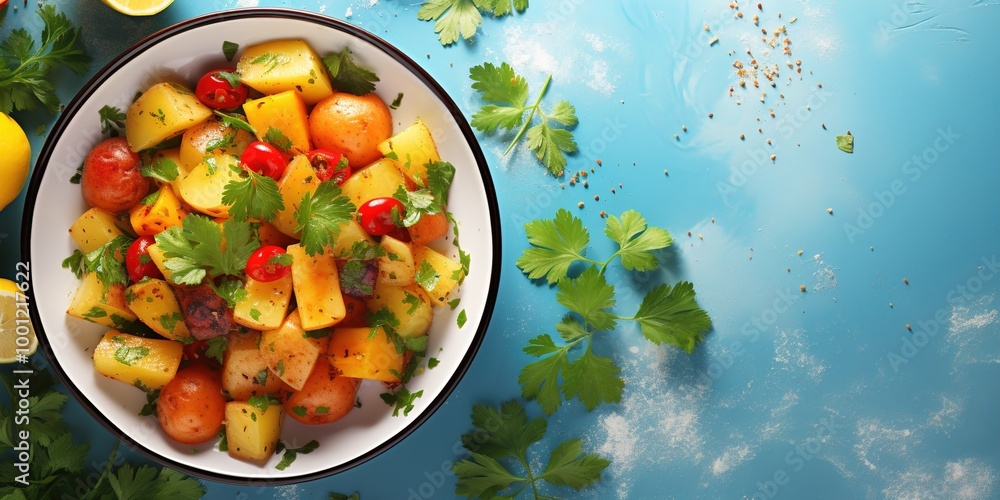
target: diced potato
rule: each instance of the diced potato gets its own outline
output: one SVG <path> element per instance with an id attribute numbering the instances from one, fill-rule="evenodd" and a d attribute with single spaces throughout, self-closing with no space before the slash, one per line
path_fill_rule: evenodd
<path id="1" fill-rule="evenodd" d="M 89 253 L 108 243 L 124 233 L 116 226 L 115 215 L 102 209 L 94 207 L 84 212 L 70 227 L 69 232 L 71 236 L 84 253 Z"/>
<path id="2" fill-rule="evenodd" d="M 353 219 L 340 226 L 340 231 L 334 242 L 332 249 L 332 254 L 338 258 L 349 254 L 354 245 L 358 242 L 362 242 L 373 247 L 376 244 L 374 239 L 370 236 L 356 220 Z"/>
<path id="3" fill-rule="evenodd" d="M 297 39 L 273 41 L 250 46 L 245 49 L 237 65 L 243 83 L 264 94 L 273 94 L 284 91 L 296 91 L 308 105 L 314 104 L 331 95 L 334 91 L 325 66 L 321 59 L 305 41 Z"/>
<path id="4" fill-rule="evenodd" d="M 222 202 L 224 188 L 229 182 L 241 180 L 239 160 L 229 155 L 213 155 L 197 165 L 185 179 L 180 184 L 181 193 L 185 202 L 197 210 L 213 217 L 228 217 L 229 206 Z"/>
<path id="5" fill-rule="evenodd" d="M 172 273 L 165 265 L 165 258 L 164 254 L 160 249 L 157 244 L 152 244 L 147 247 L 147 251 L 152 261 L 157 268 L 166 279 L 169 280 Z"/>
<path id="6" fill-rule="evenodd" d="M 292 296 L 292 275 L 288 274 L 282 278 L 271 282 L 261 282 L 248 277 L 244 287 L 248 297 L 238 303 L 234 309 L 233 316 L 236 323 L 255 330 L 271 330 L 279 327 L 287 315 Z"/>
<path id="7" fill-rule="evenodd" d="M 407 231 L 414 246 L 423 245 L 427 245 L 435 240 L 444 236 L 448 233 L 449 225 L 449 220 L 444 212 L 440 212 L 435 214 L 423 214 L 420 218 L 414 225 L 407 228 Z"/>
<path id="8" fill-rule="evenodd" d="M 271 245 L 278 246 L 283 248 L 295 243 L 299 240 L 284 234 L 271 224 L 265 221 L 261 221 L 258 231 L 262 246 Z"/>
<path id="9" fill-rule="evenodd" d="M 341 371 L 344 376 L 389 382 L 400 382 L 399 374 L 402 374 L 404 366 L 404 355 L 397 353 L 394 343 L 390 341 L 383 329 L 379 327 L 375 337 L 369 338 L 372 329 L 365 327 L 360 328 L 336 328 L 330 338 L 328 352 L 331 365 Z"/>
<path id="10" fill-rule="evenodd" d="M 168 184 L 158 189 L 155 200 L 152 205 L 140 204 L 129 210 L 130 222 L 135 233 L 140 236 L 155 235 L 172 226 L 181 226 L 183 218 L 187 215 L 187 211 L 181 206 L 181 202 L 175 195 L 173 190 Z"/>
<path id="11" fill-rule="evenodd" d="M 250 132 L 225 125 L 219 120 L 211 119 L 184 132 L 179 151 L 181 161 L 188 172 L 195 167 L 206 157 L 212 154 L 222 154 L 239 156 L 255 138 Z"/>
<path id="12" fill-rule="evenodd" d="M 379 144 L 378 149 L 384 155 L 395 154 L 403 172 L 412 181 L 426 178 L 426 164 L 440 161 L 440 157 L 432 136 L 426 125 L 419 118 L 416 122 L 394 136 Z"/>
<path id="13" fill-rule="evenodd" d="M 283 200 L 284 209 L 278 211 L 271 223 L 277 230 L 286 235 L 296 239 L 300 238 L 300 232 L 295 231 L 297 223 L 295 216 L 303 198 L 307 192 L 315 192 L 320 183 L 307 157 L 303 155 L 297 155 L 288 165 L 278 182 L 279 190 Z"/>
<path id="14" fill-rule="evenodd" d="M 183 345 L 178 341 L 149 339 L 120 332 L 116 330 L 109 330 L 95 348 L 93 355 L 95 370 L 104 376 L 140 387 L 158 389 L 174 378 L 183 354 Z"/>
<path id="15" fill-rule="evenodd" d="M 315 330 L 332 326 L 344 319 L 346 314 L 335 257 L 328 249 L 321 255 L 308 256 L 302 246 L 297 244 L 287 247 L 287 254 L 292 256 L 291 275 L 299 316 L 304 330 Z"/>
<path id="16" fill-rule="evenodd" d="M 269 405 L 263 410 L 244 401 L 232 401 L 226 403 L 225 412 L 226 424 L 225 428 L 229 455 L 235 458 L 262 463 L 267 461 L 274 453 L 280 435 L 282 418 L 284 414 L 282 406 L 275 404 Z"/>
<path id="17" fill-rule="evenodd" d="M 166 140 L 181 134 L 189 128 L 199 124 L 212 116 L 212 110 L 200 102 L 193 92 L 181 85 L 174 83 L 164 82 L 155 85 L 143 93 L 128 109 L 126 121 L 126 135 L 130 149 L 136 152 L 151 148 Z"/>
<path id="18" fill-rule="evenodd" d="M 370 311 L 375 312 L 385 308 L 399 320 L 399 326 L 395 328 L 396 333 L 405 338 L 410 338 L 428 334 L 433 318 L 433 311 L 430 297 L 421 287 L 415 284 L 401 287 L 377 282 L 372 297 L 367 300 L 367 306 Z"/>
<path id="19" fill-rule="evenodd" d="M 385 251 L 386 255 L 378 258 L 379 272 L 376 282 L 400 286 L 406 286 L 414 283 L 416 270 L 414 257 L 410 244 L 388 236 L 383 236 L 379 244 Z"/>
<path id="20" fill-rule="evenodd" d="M 271 372 L 260 351 L 261 333 L 254 331 L 247 333 L 231 333 L 228 337 L 227 348 L 224 358 L 222 369 L 221 380 L 223 388 L 234 400 L 245 401 L 252 396 L 259 396 L 276 393 L 282 386 L 282 380 Z"/>
<path id="21" fill-rule="evenodd" d="M 306 154 L 311 150 L 311 144 L 306 104 L 295 91 L 287 91 L 271 95 L 267 95 L 259 99 L 245 101 L 243 108 L 250 124 L 257 132 L 257 136 L 262 140 L 271 128 L 278 130 L 292 143 L 291 153 Z"/>
<path id="22" fill-rule="evenodd" d="M 432 287 L 426 290 L 435 306 L 442 306 L 447 304 L 448 297 L 452 290 L 456 288 L 464 276 L 461 264 L 430 248 L 423 246 L 416 246 L 414 250 L 414 258 L 418 269 L 426 262 L 431 266 L 439 277 Z"/>
<path id="23" fill-rule="evenodd" d="M 302 326 L 298 311 L 294 310 L 286 318 L 283 324 L 278 329 L 262 332 L 259 350 L 269 369 L 283 381 L 297 391 L 301 389 L 312 370 L 318 357 L 326 348 L 326 338 L 313 338 L 306 335 L 306 331 Z"/>
<path id="24" fill-rule="evenodd" d="M 159 334 L 171 340 L 178 340 L 192 337 L 184 322 L 178 301 L 175 295 L 167 282 L 159 279 L 148 279 L 132 285 L 126 290 L 125 295 L 128 305 L 132 311 L 140 320 Z"/>
<path id="25" fill-rule="evenodd" d="M 113 328 L 118 328 L 128 322 L 134 321 L 138 318 L 128 307 L 125 298 L 125 288 L 119 283 L 106 288 L 98 278 L 96 273 L 88 273 L 83 278 L 67 310 L 68 315 Z"/>
<path id="26" fill-rule="evenodd" d="M 342 184 L 342 191 L 357 208 L 364 203 L 372 199 L 380 197 L 392 197 L 401 186 L 405 188 L 406 182 L 405 178 L 398 168 L 398 163 L 392 159 L 384 158 L 356 172 Z"/>

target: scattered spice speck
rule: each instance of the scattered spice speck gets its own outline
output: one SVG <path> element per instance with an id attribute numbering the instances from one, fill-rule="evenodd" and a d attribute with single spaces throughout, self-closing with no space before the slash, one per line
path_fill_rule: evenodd
<path id="1" fill-rule="evenodd" d="M 805 293 L 807 292 L 807 288 L 806 285 L 802 284 L 801 286 L 800 284 L 800 292 Z"/>
<path id="2" fill-rule="evenodd" d="M 833 214 L 833 210 L 832 208 L 828 208 L 827 211 L 827 213 L 832 215 Z"/>
<path id="3" fill-rule="evenodd" d="M 581 209 L 585 207 L 584 202 L 580 201 L 577 206 Z"/>
<path id="4" fill-rule="evenodd" d="M 907 323 L 905 326 L 905 327 L 907 330 L 912 332 L 912 328 L 911 324 Z"/>
<path id="5" fill-rule="evenodd" d="M 907 278 L 903 278 L 903 283 L 908 286 L 909 286 L 909 282 Z"/>
<path id="6" fill-rule="evenodd" d="M 804 252 L 802 251 L 804 250 L 798 250 L 797 255 L 802 256 Z"/>

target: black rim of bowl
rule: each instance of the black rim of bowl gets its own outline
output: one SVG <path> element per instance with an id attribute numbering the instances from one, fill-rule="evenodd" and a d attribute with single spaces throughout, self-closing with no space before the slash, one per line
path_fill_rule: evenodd
<path id="1" fill-rule="evenodd" d="M 62 383 L 80 404 L 106 429 L 118 439 L 156 462 L 200 478 L 231 484 L 261 486 L 299 483 L 339 473 L 359 465 L 392 448 L 427 421 L 440 407 L 461 381 L 479 350 L 492 316 L 499 284 L 502 245 L 497 197 L 487 162 L 471 128 L 456 104 L 435 80 L 411 58 L 384 40 L 362 29 L 329 17 L 309 12 L 277 8 L 252 8 L 207 14 L 171 26 L 149 36 L 109 62 L 72 99 L 54 125 L 40 153 L 30 182 L 22 219 L 21 243 L 22 261 L 30 266 L 32 220 L 38 190 L 58 138 L 92 91 L 101 85 L 120 68 L 142 52 L 176 34 L 195 28 L 243 18 L 275 18 L 299 20 L 322 25 L 348 34 L 373 45 L 394 59 L 417 77 L 444 103 L 461 130 L 473 154 L 482 177 L 489 209 L 494 251 L 489 288 L 480 326 L 468 351 L 442 391 L 421 415 L 399 432 L 368 452 L 343 464 L 313 473 L 277 478 L 246 478 L 204 471 L 159 455 L 133 439 L 110 421 L 70 380 L 52 351 L 36 308 L 31 308 L 30 313 L 42 349 Z M 30 303 L 36 303 L 35 288 L 31 286 L 28 292 Z"/>

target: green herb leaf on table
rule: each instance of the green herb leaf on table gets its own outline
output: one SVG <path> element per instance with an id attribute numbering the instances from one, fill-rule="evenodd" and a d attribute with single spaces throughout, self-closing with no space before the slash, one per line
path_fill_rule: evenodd
<path id="1" fill-rule="evenodd" d="M 646 294 L 634 318 L 640 325 L 643 335 L 649 340 L 657 344 L 668 343 L 677 346 L 689 353 L 703 340 L 703 333 L 711 329 L 711 320 L 706 312 L 700 308 L 695 298 L 695 292 L 690 282 L 679 282 L 674 287 L 664 284 L 657 285 Z"/>
<path id="2" fill-rule="evenodd" d="M 348 197 L 344 196 L 334 181 L 330 180 L 322 182 L 317 188 L 315 192 L 306 192 L 295 215 L 297 223 L 296 230 L 301 232 L 301 243 L 308 255 L 324 254 L 324 246 L 330 245 L 339 234 L 341 225 L 352 219 L 356 210 Z"/>
<path id="3" fill-rule="evenodd" d="M 854 150 L 854 137 L 849 131 L 846 135 L 842 135 L 836 136 L 836 140 L 838 148 L 842 151 L 846 153 L 853 154 Z"/>
<path id="4" fill-rule="evenodd" d="M 496 133 L 500 128 L 509 131 L 521 127 L 504 153 L 506 155 L 526 134 L 529 148 L 553 176 L 561 176 L 567 163 L 566 154 L 576 153 L 578 147 L 571 131 L 578 123 L 575 107 L 566 101 L 559 101 L 548 114 L 541 108 L 541 102 L 551 83 L 552 75 L 547 77 L 534 104 L 528 105 L 528 84 L 508 63 L 502 63 L 499 67 L 488 62 L 470 69 L 470 77 L 473 81 L 472 88 L 480 92 L 482 99 L 488 103 L 473 115 L 471 126 L 489 135 Z M 538 123 L 533 125 L 536 114 L 539 118 Z"/>
<path id="5" fill-rule="evenodd" d="M 241 174 L 242 180 L 231 180 L 224 188 L 222 195 L 222 203 L 230 206 L 229 215 L 234 219 L 242 222 L 250 219 L 273 220 L 279 210 L 284 210 L 285 206 L 276 181 L 272 178 L 244 169 Z"/>
<path id="6" fill-rule="evenodd" d="M 472 38 L 482 23 L 482 11 L 498 18 L 510 15 L 515 9 L 521 14 L 528 6 L 528 0 L 509 0 L 428 0 L 423 3 L 418 13 L 418 19 L 426 21 L 435 21 L 435 30 L 442 45 L 446 46 L 458 41 L 460 37 L 468 40 Z"/>
<path id="7" fill-rule="evenodd" d="M 671 245 L 673 240 L 668 231 L 657 227 L 649 227 L 646 220 L 636 210 L 628 210 L 619 218 L 612 215 L 608 217 L 605 228 L 605 234 L 619 245 L 619 249 L 616 255 L 621 257 L 622 266 L 627 270 L 646 271 L 654 269 L 659 265 L 652 251 L 662 249 Z"/>
<path id="8" fill-rule="evenodd" d="M 40 105 L 53 114 L 58 112 L 61 104 L 54 87 L 48 79 L 52 68 L 65 67 L 78 74 L 84 73 L 91 59 L 77 44 L 80 31 L 65 14 L 57 12 L 53 4 L 44 4 L 36 12 L 43 22 L 39 44 L 25 28 L 18 28 L 10 32 L 0 45 L 0 90 L 0 112 L 8 114 L 14 111 L 33 110 Z"/>
<path id="9" fill-rule="evenodd" d="M 498 410 L 484 405 L 474 405 L 472 412 L 474 430 L 462 436 L 463 446 L 471 452 L 471 459 L 464 459 L 455 464 L 452 469 L 458 477 L 455 493 L 463 496 L 483 498 L 490 498 L 500 495 L 507 498 L 515 498 L 521 492 L 530 487 L 536 498 L 542 498 L 538 493 L 540 482 L 547 482 L 554 486 L 565 486 L 578 490 L 600 481 L 602 472 L 610 465 L 609 461 L 594 454 L 583 454 L 581 439 L 569 439 L 554 447 L 543 471 L 532 470 L 531 447 L 543 439 L 547 431 L 547 422 L 541 418 L 529 419 L 523 407 L 516 400 L 503 403 Z M 510 471 L 505 465 L 517 463 L 517 472 Z"/>
<path id="10" fill-rule="evenodd" d="M 566 277 L 572 264 L 577 261 L 584 260 L 586 248 L 589 243 L 589 233 L 583 225 L 582 220 L 572 215 L 568 210 L 560 209 L 553 219 L 542 219 L 531 221 L 525 225 L 528 241 L 533 247 L 524 251 L 515 264 L 526 273 L 531 280 L 545 278 L 549 283 L 553 284 Z"/>
<path id="11" fill-rule="evenodd" d="M 360 495 L 356 491 L 354 494 L 348 495 L 337 493 L 330 493 L 328 500 L 360 500 Z"/>
<path id="12" fill-rule="evenodd" d="M 380 81 L 375 73 L 357 64 L 349 47 L 345 47 L 343 51 L 329 55 L 323 58 L 324 63 L 330 73 L 334 87 L 341 91 L 360 96 L 371 93 L 375 90 L 375 83 Z"/>

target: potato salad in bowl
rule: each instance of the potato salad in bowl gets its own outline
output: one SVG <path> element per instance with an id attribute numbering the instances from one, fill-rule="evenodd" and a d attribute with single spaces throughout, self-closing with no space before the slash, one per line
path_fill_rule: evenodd
<path id="1" fill-rule="evenodd" d="M 194 19 L 155 35 L 108 65 L 67 109 L 41 154 L 25 213 L 26 244 L 43 347 L 74 396 L 107 428 L 154 459 L 202 477 L 225 481 L 294 482 L 326 475 L 361 463 L 398 442 L 433 413 L 460 380 L 483 338 L 497 287 L 499 244 L 495 197 L 487 168 L 468 126 L 442 89 L 410 59 L 376 37 L 323 16 L 275 9 L 254 9 Z M 139 78 L 118 76 L 156 60 L 157 50 L 172 62 Z M 191 53 L 200 32 L 219 40 L 215 54 Z M 82 157 L 76 173 L 67 180 L 62 161 L 75 153 Z M 249 38 L 246 33 L 269 33 L 269 37 Z"/>

